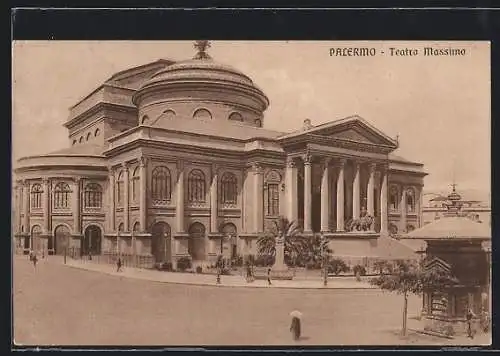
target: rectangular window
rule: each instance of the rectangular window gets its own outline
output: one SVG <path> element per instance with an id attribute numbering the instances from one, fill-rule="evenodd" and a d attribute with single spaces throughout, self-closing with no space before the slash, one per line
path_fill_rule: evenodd
<path id="1" fill-rule="evenodd" d="M 280 215 L 279 214 L 279 188 L 278 184 L 268 184 L 268 204 L 267 215 L 274 216 Z"/>

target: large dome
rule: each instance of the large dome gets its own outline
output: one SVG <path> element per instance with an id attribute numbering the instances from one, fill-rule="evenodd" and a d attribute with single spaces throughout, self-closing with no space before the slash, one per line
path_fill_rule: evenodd
<path id="1" fill-rule="evenodd" d="M 193 110 L 202 107 L 213 113 L 213 118 L 227 120 L 229 115 L 236 111 L 243 122 L 258 126 L 262 125 L 263 113 L 269 105 L 269 100 L 262 90 L 256 86 L 248 76 L 233 67 L 213 61 L 210 57 L 183 61 L 167 66 L 156 73 L 142 84 L 133 97 L 133 103 L 138 106 L 140 116 L 156 117 L 167 111 L 177 112 L 181 111 L 185 115 L 190 115 L 186 110 L 186 106 Z M 183 108 L 179 107 L 179 102 L 184 102 Z M 224 106 L 224 110 L 218 110 Z"/>

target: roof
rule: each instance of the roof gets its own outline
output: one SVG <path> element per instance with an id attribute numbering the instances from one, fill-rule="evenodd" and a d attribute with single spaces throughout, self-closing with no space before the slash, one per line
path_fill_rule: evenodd
<path id="1" fill-rule="evenodd" d="M 406 163 L 410 163 L 414 164 L 415 162 L 409 160 L 397 155 L 390 153 L 389 155 L 389 159 L 393 161 L 397 161 Z"/>
<path id="2" fill-rule="evenodd" d="M 408 237 L 423 239 L 491 239 L 491 229 L 489 225 L 484 223 L 474 221 L 467 217 L 457 216 L 446 217 L 432 222 L 418 229 L 414 230 L 406 235 Z"/>
<path id="3" fill-rule="evenodd" d="M 56 156 L 60 155 L 77 156 L 83 156 L 83 155 L 87 156 L 91 155 L 92 156 L 101 156 L 105 148 L 101 146 L 89 144 L 76 144 L 74 146 L 45 154 L 39 155 L 40 156 Z"/>
<path id="4" fill-rule="evenodd" d="M 215 136 L 243 140 L 248 140 L 254 138 L 274 139 L 278 136 L 282 134 L 282 132 L 274 131 L 242 124 L 233 123 L 223 120 L 206 120 L 198 119 L 194 120 L 190 117 L 184 116 L 176 116 L 173 118 L 160 117 L 154 121 L 149 126 L 162 128 L 177 131 L 201 135 Z"/>

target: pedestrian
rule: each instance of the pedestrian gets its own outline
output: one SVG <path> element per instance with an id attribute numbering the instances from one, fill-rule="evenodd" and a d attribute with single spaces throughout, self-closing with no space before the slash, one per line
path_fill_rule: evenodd
<path id="1" fill-rule="evenodd" d="M 268 268 L 267 275 L 267 279 L 268 285 L 272 285 L 271 280 L 271 268 Z"/>
<path id="2" fill-rule="evenodd" d="M 294 310 L 296 311 L 291 312 L 290 315 L 292 318 L 291 326 L 290 327 L 290 331 L 292 334 L 293 339 L 296 341 L 300 339 L 301 333 L 301 318 L 302 314 L 298 311 Z"/>
<path id="3" fill-rule="evenodd" d="M 121 272 L 122 264 L 121 258 L 119 257 L 117 261 L 117 272 Z"/>
<path id="4" fill-rule="evenodd" d="M 33 254 L 32 260 L 34 268 L 35 269 L 36 269 L 37 259 L 37 255 L 35 254 Z"/>
<path id="5" fill-rule="evenodd" d="M 474 337 L 474 331 L 472 325 L 472 320 L 475 315 L 472 310 L 473 309 L 469 307 L 466 315 L 467 325 L 467 334 L 469 338 L 473 339 Z"/>

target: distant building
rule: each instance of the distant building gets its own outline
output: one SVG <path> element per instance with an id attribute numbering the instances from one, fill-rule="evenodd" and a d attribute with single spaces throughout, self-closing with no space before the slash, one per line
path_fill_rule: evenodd
<path id="1" fill-rule="evenodd" d="M 490 203 L 478 200 L 464 199 L 456 190 L 456 184 L 452 184 L 452 193 L 445 195 L 434 193 L 426 193 L 423 201 L 427 200 L 426 204 L 422 207 L 423 224 L 426 225 L 449 214 L 449 207 L 456 206 L 462 216 L 467 216 L 476 221 L 491 225 L 491 208 Z"/>
<path id="2" fill-rule="evenodd" d="M 194 59 L 179 62 L 160 60 L 117 73 L 71 108 L 65 127 L 68 131 L 69 147 L 56 152 L 18 159 L 16 174 L 14 228 L 19 249 L 43 249 L 61 255 L 67 246 L 80 250 L 81 254 L 115 251 L 153 256 L 156 261 L 173 261 L 185 256 L 197 261 L 211 261 L 222 252 L 234 255 L 257 254 L 257 238 L 281 215 L 300 222 L 306 234 L 322 231 L 330 240 L 331 248 L 339 255 L 368 256 L 380 237 L 399 231 L 403 232 L 422 225 L 421 215 L 424 166 L 393 155 L 399 144 L 357 115 L 315 126 L 307 119 L 299 130 L 288 133 L 264 129 L 264 114 L 270 101 L 248 76 L 233 68 L 213 61 L 205 52 L 206 44 L 197 43 L 200 50 Z M 359 217 L 363 207 L 376 219 L 370 231 L 346 232 L 346 222 Z"/>

